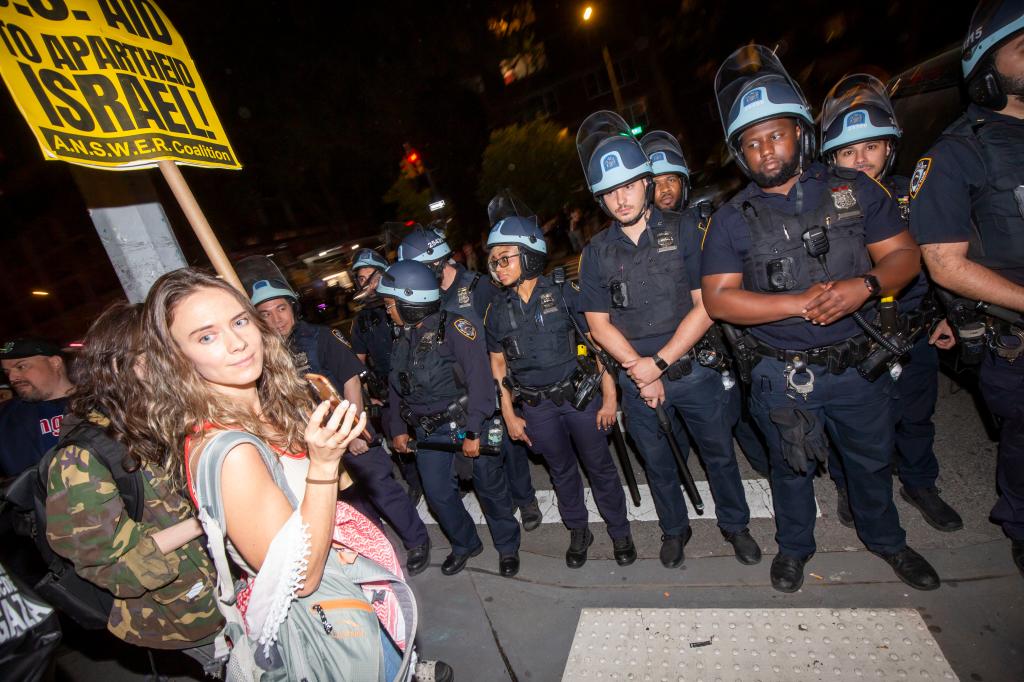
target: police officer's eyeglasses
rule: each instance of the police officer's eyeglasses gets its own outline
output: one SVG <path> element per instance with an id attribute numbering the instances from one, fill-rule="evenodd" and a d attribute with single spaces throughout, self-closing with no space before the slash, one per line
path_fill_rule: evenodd
<path id="1" fill-rule="evenodd" d="M 507 268 L 511 262 L 519 257 L 519 254 L 513 254 L 500 257 L 496 259 L 490 259 L 488 263 L 490 271 L 495 271 L 501 268 Z"/>

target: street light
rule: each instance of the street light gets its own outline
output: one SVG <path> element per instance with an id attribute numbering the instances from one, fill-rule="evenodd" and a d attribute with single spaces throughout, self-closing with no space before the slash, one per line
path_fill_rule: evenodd
<path id="1" fill-rule="evenodd" d="M 617 111 L 621 115 L 625 115 L 625 109 L 622 98 L 618 81 L 617 80 L 607 44 L 602 44 L 602 56 L 607 72 Z M 593 17 L 593 6 L 587 5 L 584 9 L 582 15 L 582 19 L 585 24 L 589 23 Z"/>
<path id="2" fill-rule="evenodd" d="M 49 291 L 39 290 L 34 290 L 30 292 L 34 296 L 40 297 L 44 297 L 49 295 Z"/>
<path id="3" fill-rule="evenodd" d="M 582 17 L 584 22 L 588 22 L 592 18 L 593 12 L 593 8 L 591 5 L 587 5 L 583 11 Z"/>

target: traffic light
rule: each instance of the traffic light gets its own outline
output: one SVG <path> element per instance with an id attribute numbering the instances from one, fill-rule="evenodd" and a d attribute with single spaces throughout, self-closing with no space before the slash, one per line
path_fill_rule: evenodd
<path id="1" fill-rule="evenodd" d="M 415 179 L 420 177 L 426 172 L 423 163 L 422 158 L 417 150 L 406 144 L 405 146 L 405 155 L 402 162 L 403 172 L 408 179 Z"/>

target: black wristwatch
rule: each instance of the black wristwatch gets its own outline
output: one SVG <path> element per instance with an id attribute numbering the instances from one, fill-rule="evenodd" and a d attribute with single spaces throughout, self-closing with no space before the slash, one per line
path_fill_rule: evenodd
<path id="1" fill-rule="evenodd" d="M 478 440 L 478 435 L 476 432 L 470 431 L 465 431 L 464 438 L 464 439 L 469 440 Z"/>
<path id="2" fill-rule="evenodd" d="M 663 372 L 667 370 L 670 365 L 657 354 L 653 354 L 655 355 L 651 356 L 657 367 Z"/>
<path id="3" fill-rule="evenodd" d="M 877 277 L 871 274 L 866 274 L 861 277 L 870 293 L 870 297 L 877 297 L 881 292 L 881 286 Z"/>

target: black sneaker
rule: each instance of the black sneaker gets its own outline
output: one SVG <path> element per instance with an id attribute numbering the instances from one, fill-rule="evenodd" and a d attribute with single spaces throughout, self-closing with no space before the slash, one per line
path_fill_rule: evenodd
<path id="1" fill-rule="evenodd" d="M 684 535 L 663 535 L 660 556 L 661 563 L 667 568 L 677 568 L 683 564 L 685 556 L 684 548 L 692 536 L 692 528 L 687 527 Z"/>
<path id="2" fill-rule="evenodd" d="M 618 565 L 622 566 L 626 566 L 634 563 L 637 558 L 636 548 L 631 535 L 624 536 L 626 537 L 613 539 L 613 555 Z"/>
<path id="3" fill-rule="evenodd" d="M 406 568 L 408 576 L 413 576 L 423 572 L 429 566 L 431 544 L 428 536 L 426 543 L 412 548 L 408 550 Z"/>
<path id="4" fill-rule="evenodd" d="M 926 488 L 909 488 L 902 486 L 900 490 L 901 497 L 921 512 L 925 521 L 935 529 L 945 532 L 954 532 L 963 528 L 963 522 L 961 516 L 940 497 L 938 489 L 934 487 Z"/>
<path id="5" fill-rule="evenodd" d="M 798 591 L 802 586 L 804 579 L 804 566 L 810 557 L 800 558 L 780 553 L 775 556 L 770 569 L 770 577 L 773 588 L 780 592 L 791 593 Z"/>
<path id="6" fill-rule="evenodd" d="M 855 527 L 854 519 L 846 489 L 838 486 L 836 487 L 837 497 L 837 517 L 841 525 L 851 529 Z"/>
<path id="7" fill-rule="evenodd" d="M 1012 540 L 1011 555 L 1015 564 L 1023 576 L 1024 574 L 1024 540 Z"/>
<path id="8" fill-rule="evenodd" d="M 428 660 L 419 660 L 416 664 L 413 676 L 414 682 L 454 682 L 454 674 L 453 670 L 449 665 L 442 661 Z"/>
<path id="9" fill-rule="evenodd" d="M 762 557 L 762 553 L 758 543 L 754 540 L 750 534 L 749 529 L 746 528 L 738 532 L 732 533 L 723 530 L 722 534 L 726 541 L 733 545 L 735 556 L 740 563 L 746 565 L 754 565 L 760 562 Z"/>
<path id="10" fill-rule="evenodd" d="M 536 529 L 541 525 L 543 518 L 542 512 L 540 511 L 538 502 L 535 498 L 532 502 L 520 508 L 523 529 L 528 532 Z"/>
<path id="11" fill-rule="evenodd" d="M 579 529 L 570 529 L 571 535 L 570 545 L 565 554 L 565 559 L 567 567 L 575 569 L 581 567 L 587 562 L 587 552 L 594 540 L 594 536 L 588 528 L 583 528 Z"/>
<path id="12" fill-rule="evenodd" d="M 941 583 L 940 579 L 933 567 L 918 553 L 910 547 L 906 547 L 900 551 L 893 554 L 878 554 L 890 564 L 899 579 L 912 588 L 925 591 L 937 589 Z"/>

